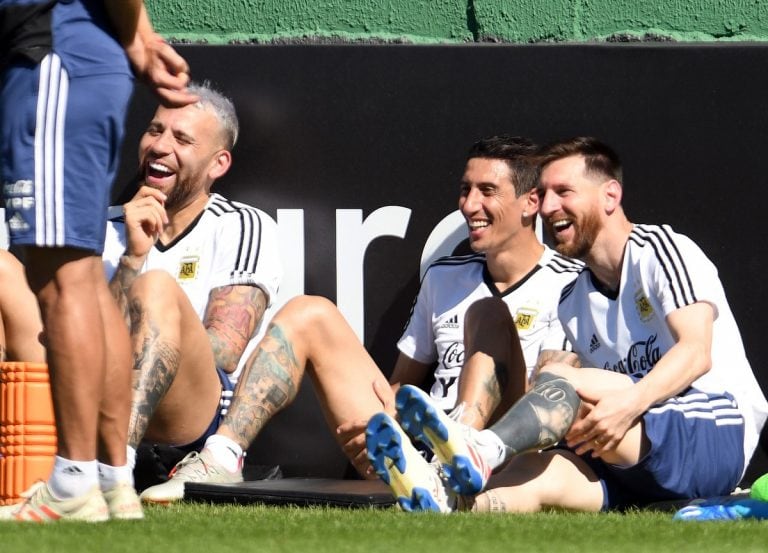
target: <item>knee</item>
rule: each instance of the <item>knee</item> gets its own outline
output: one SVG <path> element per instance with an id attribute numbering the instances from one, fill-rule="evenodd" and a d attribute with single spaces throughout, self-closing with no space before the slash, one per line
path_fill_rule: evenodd
<path id="1" fill-rule="evenodd" d="M 550 403 L 554 403 L 569 407 L 571 417 L 575 416 L 580 404 L 580 398 L 576 390 L 575 384 L 567 377 L 548 370 L 543 370 L 536 378 L 533 383 L 532 392 Z"/>
<path id="2" fill-rule="evenodd" d="M 575 384 L 578 380 L 579 376 L 577 371 L 580 370 L 566 363 L 556 362 L 545 364 L 540 370 L 540 375 L 548 375 L 551 377 L 555 377 L 567 380 Z"/>
<path id="3" fill-rule="evenodd" d="M 136 298 L 156 298 L 161 299 L 164 297 L 171 296 L 171 292 L 172 288 L 178 286 L 176 282 L 170 274 L 165 271 L 159 270 L 151 270 L 136 277 L 129 291 L 129 297 Z"/>
<path id="4" fill-rule="evenodd" d="M 340 316 L 340 313 L 334 303 L 326 298 L 320 296 L 302 295 L 290 299 L 278 312 L 273 319 L 274 322 L 289 325 L 292 329 L 311 328 L 330 320 L 334 317 Z"/>
<path id="5" fill-rule="evenodd" d="M 470 326 L 475 326 L 479 324 L 484 324 L 495 325 L 507 323 L 512 323 L 512 318 L 507 305 L 504 301 L 496 297 L 491 297 L 478 300 L 471 304 L 466 313 L 465 318 L 465 325 Z"/>

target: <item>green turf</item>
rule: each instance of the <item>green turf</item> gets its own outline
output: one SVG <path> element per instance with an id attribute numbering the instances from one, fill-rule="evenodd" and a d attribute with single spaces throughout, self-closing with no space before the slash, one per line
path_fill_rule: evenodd
<path id="1" fill-rule="evenodd" d="M 99 524 L 61 523 L 44 526 L 0 522 L 0 552 L 59 553 L 102 552 L 160 553 L 185 552 L 291 552 L 308 553 L 379 552 L 460 553 L 525 552 L 654 552 L 768 552 L 768 521 L 708 522 L 675 522 L 668 513 L 594 514 L 481 515 L 468 513 L 449 515 L 426 514 L 412 515 L 391 510 L 359 510 L 249 506 L 244 507 L 187 504 L 166 508 L 146 508 L 146 520 L 139 522 L 111 522 Z"/>

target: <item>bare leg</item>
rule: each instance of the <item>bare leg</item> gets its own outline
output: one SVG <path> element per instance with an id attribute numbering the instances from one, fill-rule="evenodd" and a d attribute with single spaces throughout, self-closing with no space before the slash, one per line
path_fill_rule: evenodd
<path id="1" fill-rule="evenodd" d="M 460 421 L 481 430 L 498 419 L 527 391 L 527 382 L 526 367 L 516 327 L 506 304 L 498 298 L 486 298 L 476 302 L 468 309 L 465 320 L 464 342 L 465 346 L 465 362 L 461 373 L 457 401 L 457 405 L 464 403 L 464 411 Z"/>
<path id="2" fill-rule="evenodd" d="M 236 389 L 233 401 L 218 433 L 232 439 L 245 450 L 271 417 L 294 399 L 303 375 L 309 370 L 329 426 L 335 430 L 342 422 L 365 420 L 382 409 L 382 402 L 374 390 L 373 382 L 380 381 L 386 391 L 391 394 L 386 380 L 347 322 L 332 302 L 322 297 L 302 296 L 291 300 L 275 315 L 264 338 L 247 363 Z M 344 440 L 334 433 L 341 446 Z"/>
<path id="3" fill-rule="evenodd" d="M 210 340 L 186 295 L 171 276 L 162 271 L 152 271 L 141 275 L 133 284 L 128 297 L 131 323 L 131 340 L 133 352 L 133 393 L 129 432 L 129 445 L 136 447 L 144 437 L 165 443 L 184 444 L 198 439 L 211 422 L 217 410 L 221 392 L 221 385 L 216 371 Z"/>
<path id="4" fill-rule="evenodd" d="M 106 354 L 104 323 L 98 301 L 94 301 L 94 292 L 98 290 L 97 269 L 101 271 L 101 259 L 87 252 L 68 248 L 47 249 L 29 248 L 26 257 L 29 282 L 39 301 L 46 336 L 48 360 L 57 431 L 59 456 L 70 460 L 83 461 L 95 460 L 97 455 L 97 428 L 100 406 L 103 395 Z"/>
<path id="5" fill-rule="evenodd" d="M 107 343 L 106 354 L 106 369 L 104 391 L 99 412 L 99 460 L 108 465 L 115 466 L 122 466 L 126 464 L 126 451 L 128 424 L 131 408 L 131 359 L 129 334 L 120 312 L 109 290 L 103 274 L 103 269 L 100 264 L 95 267 L 101 277 L 97 286 L 96 295 L 105 326 Z"/>
<path id="6" fill-rule="evenodd" d="M 603 489 L 594 472 L 580 459 L 572 453 L 564 451 L 530 452 L 513 458 L 504 470 L 492 478 L 489 489 L 475 497 L 472 511 L 499 512 L 536 512 L 546 508 L 554 507 L 572 510 L 597 512 L 601 509 L 603 501 Z"/>
<path id="7" fill-rule="evenodd" d="M 40 363 L 45 362 L 45 349 L 41 342 L 42 322 L 37 301 L 27 282 L 23 266 L 15 256 L 6 250 L 0 250 L 0 360 L 21 361 Z"/>

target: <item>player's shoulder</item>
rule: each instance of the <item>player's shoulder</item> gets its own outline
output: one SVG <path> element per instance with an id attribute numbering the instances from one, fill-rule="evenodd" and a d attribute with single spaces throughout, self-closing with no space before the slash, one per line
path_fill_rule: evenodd
<path id="1" fill-rule="evenodd" d="M 661 225 L 653 224 L 635 224 L 632 229 L 629 236 L 629 243 L 631 247 L 655 249 L 669 247 L 673 247 L 678 244 L 683 244 L 694 243 L 689 237 L 676 231 L 669 225 L 665 224 Z"/>
<path id="2" fill-rule="evenodd" d="M 581 261 L 565 256 L 545 245 L 545 249 L 540 260 L 539 265 L 553 273 L 565 275 L 568 277 L 574 278 L 583 271 L 585 264 Z"/>
<path id="3" fill-rule="evenodd" d="M 700 247 L 689 237 L 674 230 L 668 225 L 635 224 L 629 236 L 628 248 L 632 253 L 632 257 L 638 259 L 641 263 L 684 267 L 689 261 L 706 257 Z"/>
<path id="4" fill-rule="evenodd" d="M 210 197 L 205 209 L 209 222 L 206 226 L 212 225 L 233 231 L 236 227 L 243 231 L 254 231 L 259 233 L 269 226 L 272 221 L 268 215 L 254 206 L 226 198 L 214 192 Z"/>
<path id="5" fill-rule="evenodd" d="M 212 193 L 207 204 L 205 209 L 214 215 L 219 217 L 234 216 L 240 216 L 243 214 L 251 214 L 257 217 L 261 217 L 263 213 L 255 207 L 245 203 L 229 199 L 217 193 Z"/>
<path id="6" fill-rule="evenodd" d="M 566 303 L 568 299 L 573 297 L 573 292 L 580 286 L 589 286 L 592 279 L 592 274 L 588 267 L 582 263 L 578 271 L 574 273 L 574 278 L 565 284 L 561 290 L 559 301 L 560 304 Z"/>
<path id="7" fill-rule="evenodd" d="M 464 271 L 472 269 L 482 269 L 486 263 L 486 258 L 484 253 L 471 253 L 473 254 L 443 256 L 435 260 L 429 265 L 425 274 Z"/>

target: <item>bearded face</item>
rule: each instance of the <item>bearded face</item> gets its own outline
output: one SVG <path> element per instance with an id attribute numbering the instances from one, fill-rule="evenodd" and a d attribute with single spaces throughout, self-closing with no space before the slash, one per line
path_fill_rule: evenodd
<path id="1" fill-rule="evenodd" d="M 553 224 L 548 224 L 548 229 L 555 242 L 555 249 L 561 254 L 572 258 L 583 259 L 588 253 L 593 245 L 602 225 L 597 209 L 593 209 L 568 221 L 572 232 L 567 237 L 564 233 L 556 232 Z M 561 230 L 568 227 L 560 225 Z"/>
<path id="2" fill-rule="evenodd" d="M 583 259 L 587 257 L 604 225 L 602 210 L 603 185 L 597 180 L 586 173 L 583 158 L 579 156 L 571 156 L 551 162 L 543 168 L 538 189 L 540 200 L 540 210 L 544 224 L 554 241 L 556 249 L 559 253 L 574 258 Z"/>
<path id="3" fill-rule="evenodd" d="M 218 121 L 211 111 L 191 105 L 174 109 L 159 107 L 152 121 L 142 137 L 139 147 L 140 169 L 143 173 L 145 184 L 162 191 L 167 197 L 165 204 L 166 210 L 174 211 L 185 206 L 201 195 L 205 194 L 212 180 L 210 172 L 221 149 Z"/>

